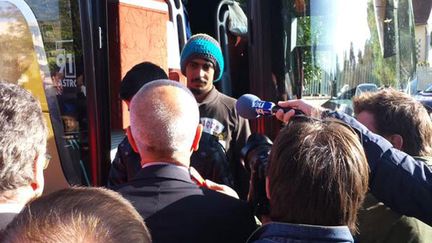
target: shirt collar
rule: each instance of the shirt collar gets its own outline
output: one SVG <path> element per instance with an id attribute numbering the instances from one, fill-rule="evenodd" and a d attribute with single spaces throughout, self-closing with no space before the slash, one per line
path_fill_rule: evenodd
<path id="1" fill-rule="evenodd" d="M 142 180 L 146 178 L 163 178 L 168 179 L 179 180 L 191 183 L 193 183 L 191 176 L 187 167 L 183 166 L 175 165 L 170 163 L 164 162 L 154 162 L 150 163 L 147 163 L 148 165 L 144 167 L 133 177 L 132 181 L 138 181 Z"/>
<path id="2" fill-rule="evenodd" d="M 13 203 L 3 203 L 5 204 L 0 204 L 0 213 L 18 213 L 23 209 L 24 205 L 25 204 Z"/>
<path id="3" fill-rule="evenodd" d="M 295 224 L 280 222 L 272 222 L 267 224 L 266 224 L 256 230 L 249 238 L 248 242 L 252 242 L 255 240 L 262 238 L 270 238 L 274 237 L 279 238 L 287 237 L 288 238 L 292 237 L 304 239 L 326 239 L 339 240 L 337 242 L 354 242 L 352 234 L 347 226 L 325 226 L 317 225 Z"/>
<path id="4" fill-rule="evenodd" d="M 213 86 L 212 88 L 202 102 L 198 103 L 199 105 L 203 104 L 207 104 L 213 102 L 215 99 L 216 101 L 217 95 L 218 97 L 218 92 L 214 85 Z"/>
<path id="5" fill-rule="evenodd" d="M 152 166 L 161 165 L 174 166 L 185 171 L 189 173 L 189 171 L 187 167 L 173 164 L 172 163 L 164 162 L 149 162 L 151 163 L 146 163 L 141 167 L 144 168 Z"/>

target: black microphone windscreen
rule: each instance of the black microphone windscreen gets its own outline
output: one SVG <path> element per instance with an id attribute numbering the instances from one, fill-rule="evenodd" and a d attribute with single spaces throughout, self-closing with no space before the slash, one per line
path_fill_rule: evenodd
<path id="1" fill-rule="evenodd" d="M 261 101 L 259 100 L 261 99 L 254 95 L 250 94 L 245 94 L 240 97 L 239 98 L 236 103 L 236 108 L 240 116 L 246 119 L 254 119 L 258 117 L 258 115 L 253 105 L 255 101 Z"/>

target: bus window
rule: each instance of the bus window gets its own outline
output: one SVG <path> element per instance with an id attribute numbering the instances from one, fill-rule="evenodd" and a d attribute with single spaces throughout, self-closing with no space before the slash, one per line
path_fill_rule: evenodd
<path id="1" fill-rule="evenodd" d="M 18 83 L 28 89 L 39 98 L 51 130 L 49 145 L 49 151 L 56 159 L 50 165 L 54 171 L 47 170 L 47 191 L 54 190 L 68 185 L 58 177 L 63 174 L 69 183 L 77 185 L 90 185 L 88 169 L 87 120 L 85 78 L 83 74 L 82 53 L 78 7 L 76 1 L 66 1 L 54 0 L 48 1 L 24 0 L 0 0 L 0 79 L 10 82 Z"/>
<path id="2" fill-rule="evenodd" d="M 285 52 L 285 60 L 294 91 L 297 95 L 317 102 L 328 108 L 339 109 L 352 113 L 351 98 L 365 87 L 392 87 L 399 90 L 405 90 L 409 82 L 413 79 L 415 67 L 414 34 L 411 1 L 407 0 L 361 0 L 351 1 L 337 0 L 333 1 L 313 0 L 301 0 L 293 1 L 283 0 L 281 10 L 283 29 L 287 38 Z"/>

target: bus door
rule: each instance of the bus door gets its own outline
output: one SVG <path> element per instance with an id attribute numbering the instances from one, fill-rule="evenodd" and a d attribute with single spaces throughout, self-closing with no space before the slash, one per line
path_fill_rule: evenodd
<path id="1" fill-rule="evenodd" d="M 164 69 L 171 79 L 180 81 L 186 84 L 185 80 L 182 76 L 180 70 L 180 53 L 186 41 L 186 33 L 182 2 L 178 0 L 170 0 L 166 1 L 158 0 L 108 0 L 109 55 L 111 102 L 112 148 L 111 159 L 113 159 L 116 152 L 116 148 L 118 144 L 124 137 L 123 129 L 129 126 L 129 112 L 126 104 L 120 100 L 119 95 L 120 84 L 122 79 L 129 70 L 136 64 L 146 61 L 154 63 Z"/>
<path id="2" fill-rule="evenodd" d="M 105 161 L 109 162 L 109 158 L 104 160 L 109 151 L 104 148 L 104 137 L 109 137 L 109 133 L 103 132 L 107 126 L 103 123 L 104 108 L 101 108 L 102 100 L 101 96 L 97 91 L 102 90 L 108 79 L 102 80 L 103 69 L 95 65 L 95 56 L 100 54 L 93 48 L 95 43 L 100 43 L 97 48 L 103 47 L 103 41 L 94 37 L 99 37 L 104 28 L 94 28 L 96 15 L 90 15 L 87 11 L 90 3 L 73 1 L 55 0 L 46 1 L 36 0 L 0 0 L 0 79 L 9 82 L 17 83 L 29 90 L 40 100 L 50 131 L 48 145 L 48 152 L 52 155 L 53 159 L 45 172 L 46 186 L 46 192 L 66 187 L 70 184 L 77 185 L 99 185 L 103 183 L 101 177 L 101 169 Z M 96 77 L 100 79 L 97 84 Z"/>
<path id="3" fill-rule="evenodd" d="M 224 58 L 225 66 L 221 80 L 215 84 L 219 91 L 231 97 L 237 98 L 249 91 L 249 70 L 248 55 L 247 22 L 247 17 L 238 2 L 231 0 L 221 0 L 216 10 L 216 29 L 216 38 L 220 44 Z"/>

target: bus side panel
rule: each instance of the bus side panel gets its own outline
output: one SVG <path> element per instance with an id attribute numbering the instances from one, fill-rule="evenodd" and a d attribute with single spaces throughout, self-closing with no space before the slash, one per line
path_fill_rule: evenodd
<path id="1" fill-rule="evenodd" d="M 112 92 L 112 97 L 119 97 L 118 93 L 121 80 L 129 69 L 140 62 L 149 61 L 161 66 L 168 74 L 168 56 L 167 25 L 169 18 L 168 5 L 163 1 L 146 0 L 148 1 L 138 1 L 133 4 L 128 1 L 128 4 L 120 2 L 109 3 L 108 9 L 109 13 L 110 53 L 110 73 Z M 117 120 L 112 122 L 112 129 L 120 129 L 129 126 L 129 113 L 125 104 L 120 104 L 119 99 L 112 98 L 112 117 Z M 114 114 L 122 114 L 121 118 Z"/>

